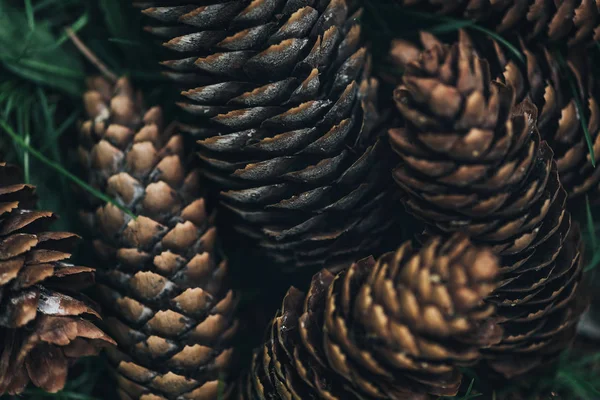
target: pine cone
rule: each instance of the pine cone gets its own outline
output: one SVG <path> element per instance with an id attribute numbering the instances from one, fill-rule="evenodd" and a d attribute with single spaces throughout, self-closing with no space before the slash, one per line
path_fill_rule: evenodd
<path id="1" fill-rule="evenodd" d="M 395 179 L 406 193 L 405 202 L 407 209 L 428 224 L 428 234 L 447 235 L 457 231 L 465 232 L 478 244 L 490 246 L 501 258 L 501 285 L 488 300 L 496 305 L 505 331 L 504 340 L 486 352 L 491 368 L 507 377 L 522 374 L 548 361 L 569 344 L 577 321 L 585 305 L 582 296 L 577 296 L 581 275 L 580 249 L 581 241 L 577 227 L 572 225 L 570 214 L 565 210 L 566 194 L 559 182 L 557 169 L 549 146 L 540 140 L 536 127 L 537 108 L 527 101 L 516 105 L 512 88 L 491 81 L 487 62 L 476 58 L 471 47 L 460 43 L 451 47 L 434 45 L 422 54 L 418 61 L 408 63 L 402 85 L 395 92 L 397 106 L 406 119 L 407 127 L 390 130 L 392 145 L 402 158 L 402 162 L 394 172 Z"/>
<path id="2" fill-rule="evenodd" d="M 600 39 L 600 3 L 596 0 L 396 0 L 401 4 L 407 6 L 419 6 L 428 11 L 474 20 L 493 29 L 499 33 L 511 33 L 518 32 L 529 41 L 542 39 L 552 42 L 561 42 L 566 41 L 569 46 L 581 44 L 590 45 Z"/>
<path id="3" fill-rule="evenodd" d="M 220 377 L 225 380 L 225 397 L 230 391 L 229 376 L 236 366 L 231 342 L 238 326 L 235 316 L 236 296 L 226 285 L 227 261 L 222 259 L 216 247 L 216 230 L 213 225 L 213 218 L 207 215 L 204 199 L 198 197 L 198 171 L 186 169 L 183 158 L 184 146 L 182 136 L 174 132 L 174 126 L 163 129 L 161 108 L 154 107 L 143 113 L 140 96 L 136 96 L 127 79 L 122 79 L 113 87 L 101 79 L 93 79 L 85 96 L 85 106 L 90 119 L 83 124 L 81 130 L 80 155 L 92 185 L 116 199 L 119 203 L 137 215 L 136 220 L 112 204 L 98 204 L 86 217 L 100 237 L 93 243 L 106 268 L 99 272 L 99 295 L 111 313 L 107 320 L 110 331 L 118 341 L 119 349 L 108 354 L 118 373 L 119 392 L 122 399 L 216 399 Z"/>
<path id="4" fill-rule="evenodd" d="M 539 110 L 537 126 L 543 140 L 546 140 L 554 152 L 561 183 L 572 200 L 586 193 L 597 202 L 600 197 L 600 170 L 593 167 L 577 102 L 581 106 L 594 149 L 595 162 L 600 164 L 600 106 L 597 100 L 597 86 L 591 67 L 590 59 L 582 47 L 571 49 L 564 66 L 559 61 L 561 56 L 554 53 L 542 45 L 527 46 L 522 40 L 516 44 L 521 50 L 525 60 L 525 65 L 512 61 L 505 52 L 503 45 L 489 37 L 479 38 L 471 37 L 465 32 L 461 30 L 459 41 L 467 46 L 472 46 L 480 56 L 489 62 L 492 77 L 500 79 L 514 88 L 517 103 L 529 98 Z M 443 45 L 432 34 L 421 33 L 421 45 L 403 40 L 397 40 L 392 44 L 391 59 L 399 66 L 403 67 L 408 63 L 417 59 L 421 50 Z M 576 97 L 572 86 L 575 86 Z"/>
<path id="5" fill-rule="evenodd" d="M 0 161 L 0 339 L 3 347 L 0 351 L 0 394 L 20 394 L 30 382 L 48 392 L 57 392 L 65 386 L 69 366 L 80 357 L 98 354 L 99 348 L 115 342 L 94 325 L 93 319 L 99 319 L 100 315 L 87 299 L 76 293 L 90 285 L 94 279 L 94 269 L 76 266 L 66 262 L 71 256 L 69 250 L 78 238 L 75 234 L 64 232 L 47 232 L 47 228 L 57 217 L 50 211 L 34 211 L 36 200 L 33 186 L 21 183 L 18 169 Z"/>
<path id="6" fill-rule="evenodd" d="M 272 323 L 263 350 L 255 354 L 252 370 L 247 379 L 246 399 L 296 398 L 301 399 L 427 399 L 442 395 L 456 395 L 461 381 L 459 367 L 474 364 L 480 357 L 480 349 L 498 341 L 502 333 L 493 319 L 494 306 L 484 303 L 483 299 L 493 291 L 498 270 L 498 261 L 491 251 L 474 247 L 465 236 L 456 235 L 448 240 L 433 238 L 419 251 L 414 251 L 408 241 L 395 252 L 385 254 L 376 262 L 371 258 L 363 259 L 335 277 L 325 269 L 314 276 L 307 295 L 291 287 L 284 300 L 282 308 Z"/>
<path id="7" fill-rule="evenodd" d="M 181 53 L 181 59 L 163 62 L 174 71 L 168 74 L 190 88 L 182 93 L 187 99 L 180 105 L 193 115 L 195 126 L 189 130 L 200 137 L 200 156 L 205 166 L 203 173 L 219 187 L 222 206 L 233 219 L 227 224 L 253 241 L 259 249 L 284 269 L 310 267 L 315 271 L 325 265 L 344 264 L 373 253 L 380 243 L 383 231 L 394 223 L 386 209 L 390 176 L 386 173 L 387 147 L 380 139 L 380 118 L 375 105 L 378 83 L 369 77 L 370 55 L 361 44 L 360 10 L 355 11 L 348 0 L 212 1 L 210 5 L 187 4 L 174 6 L 168 0 L 144 2 L 144 13 L 164 22 L 165 26 L 149 28 L 151 32 L 168 39 L 164 46 Z"/>

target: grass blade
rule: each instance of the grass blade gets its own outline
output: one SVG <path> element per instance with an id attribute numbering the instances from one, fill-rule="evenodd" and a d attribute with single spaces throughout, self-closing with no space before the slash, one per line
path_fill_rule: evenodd
<path id="1" fill-rule="evenodd" d="M 29 29 L 31 31 L 35 30 L 35 22 L 34 13 L 32 5 L 31 0 L 25 0 L 25 10 Z"/>
<path id="2" fill-rule="evenodd" d="M 132 218 L 136 218 L 136 215 L 131 212 L 130 210 L 114 201 L 114 200 L 103 193 L 92 187 L 82 180 L 68 171 L 60 165 L 55 163 L 33 148 L 15 132 L 12 129 L 5 120 L 0 120 L 0 127 L 18 144 L 41 162 L 52 168 L 94 196 L 117 207 Z"/>

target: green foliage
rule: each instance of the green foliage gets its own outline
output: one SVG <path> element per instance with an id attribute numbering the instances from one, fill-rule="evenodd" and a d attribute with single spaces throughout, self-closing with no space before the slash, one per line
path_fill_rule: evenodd
<path id="1" fill-rule="evenodd" d="M 551 376 L 546 377 L 536 382 L 536 393 L 546 393 L 553 392 L 561 394 L 566 399 L 594 400 L 599 398 L 600 394 L 600 353 L 589 354 L 580 350 L 572 350 L 562 354 L 557 367 L 556 373 Z M 506 390 L 509 394 L 511 389 Z"/>
<path id="2" fill-rule="evenodd" d="M 0 54 L 0 60 L 6 69 L 27 80 L 63 91 L 72 95 L 80 94 L 83 87 L 84 69 L 80 58 L 75 54 L 66 50 L 62 45 L 66 39 L 53 31 L 51 21 L 47 20 L 38 21 L 35 17 L 35 12 L 30 1 L 25 2 L 27 6 L 25 10 L 19 10 L 8 5 L 6 1 L 1 1 L 0 6 L 0 46 L 2 50 Z M 87 22 L 87 18 L 84 13 L 79 20 L 74 22 L 73 29 L 82 28 Z"/>

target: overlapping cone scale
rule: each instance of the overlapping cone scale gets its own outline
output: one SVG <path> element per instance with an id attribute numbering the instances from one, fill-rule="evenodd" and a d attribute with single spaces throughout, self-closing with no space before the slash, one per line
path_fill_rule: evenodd
<path id="1" fill-rule="evenodd" d="M 395 0 L 400 5 L 409 7 L 414 5 L 418 9 L 466 19 L 473 20 L 502 34 L 511 34 L 515 32 L 522 34 L 527 41 L 546 41 L 552 43 L 566 43 L 570 46 L 581 44 L 586 45 L 591 45 L 600 38 L 600 3 L 596 0 Z"/>
<path id="2" fill-rule="evenodd" d="M 460 30 L 459 41 L 466 46 L 472 46 L 479 56 L 486 59 L 490 65 L 492 79 L 499 79 L 513 88 L 518 103 L 528 98 L 538 109 L 537 127 L 543 140 L 547 141 L 553 151 L 561 182 L 571 200 L 587 194 L 592 201 L 597 202 L 600 196 L 600 171 L 593 166 L 600 161 L 600 108 L 597 99 L 598 88 L 592 70 L 591 61 L 585 49 L 580 46 L 570 49 L 565 59 L 558 53 L 541 44 L 528 45 L 522 40 L 516 43 L 523 55 L 524 64 L 511 59 L 504 45 L 489 37 L 477 37 Z M 420 43 L 415 43 L 399 39 L 392 44 L 391 56 L 395 63 L 402 68 L 408 63 L 417 59 L 422 50 L 441 45 L 440 41 L 431 34 L 422 33 Z M 594 162 L 586 138 L 586 129 L 590 136 Z"/>
<path id="3" fill-rule="evenodd" d="M 204 174 L 219 188 L 222 207 L 230 217 L 233 228 L 252 240 L 258 250 L 286 269 L 313 268 L 342 264 L 370 254 L 379 246 L 382 234 L 394 221 L 384 209 L 390 197 L 386 161 L 387 143 L 379 139 L 381 118 L 376 108 L 377 82 L 370 77 L 370 55 L 361 40 L 360 11 L 349 0 L 258 0 L 212 1 L 208 6 L 182 1 L 175 6 L 165 0 L 143 2 L 144 13 L 163 23 L 147 29 L 165 40 L 165 46 L 177 52 L 178 58 L 162 63 L 171 70 L 167 74 L 186 88 L 181 106 L 192 115 L 189 131 L 199 136 L 200 156 L 204 164 Z"/>
<path id="4" fill-rule="evenodd" d="M 495 307 L 483 301 L 494 289 L 499 267 L 497 258 L 490 250 L 477 248 L 463 235 L 458 234 L 449 239 L 432 238 L 417 252 L 408 242 L 400 246 L 396 252 L 388 253 L 376 261 L 372 258 L 363 259 L 335 276 L 325 269 L 315 275 L 307 294 L 291 287 L 268 331 L 264 346 L 255 354 L 251 371 L 242 385 L 242 396 L 248 399 L 433 399 L 443 395 L 451 396 L 457 393 L 461 380 L 460 366 L 472 365 L 481 358 L 480 348 L 485 348 L 498 341 L 502 334 L 493 317 Z"/>
<path id="5" fill-rule="evenodd" d="M 577 296 L 581 280 L 580 235 L 565 207 L 567 196 L 560 183 L 552 152 L 546 142 L 541 142 L 536 126 L 537 108 L 527 100 L 516 105 L 512 88 L 491 80 L 488 63 L 476 57 L 472 47 L 462 42 L 451 46 L 434 44 L 420 55 L 418 59 L 407 64 L 403 84 L 395 90 L 396 105 L 407 121 L 404 127 L 390 130 L 391 144 L 401 157 L 401 164 L 394 170 L 394 177 L 405 193 L 404 203 L 409 211 L 426 222 L 428 234 L 445 235 L 458 231 L 468 234 L 476 243 L 489 246 L 501 257 L 501 284 L 488 300 L 496 305 L 505 334 L 502 342 L 486 351 L 488 366 L 507 377 L 520 375 L 551 359 L 570 343 L 579 316 L 585 306 L 583 296 Z"/>
<path id="6" fill-rule="evenodd" d="M 125 400 L 215 399 L 223 380 L 222 394 L 226 399 L 232 389 L 231 382 L 236 371 L 236 356 L 231 343 L 238 328 L 236 313 L 237 297 L 227 284 L 228 265 L 218 249 L 214 217 L 207 214 L 204 199 L 199 196 L 199 174 L 185 162 L 183 137 L 176 132 L 174 124 L 164 128 L 161 108 L 143 109 L 140 97 L 125 78 L 112 85 L 100 78 L 90 79 L 90 88 L 84 100 L 89 119 L 81 125 L 79 154 L 90 184 L 113 198 L 122 208 L 112 203 L 99 203 L 91 198 L 90 207 L 81 214 L 97 234 L 94 247 L 104 267 L 99 272 L 98 296 L 107 307 L 107 326 L 120 346 L 108 354 L 116 371 L 120 397 Z M 123 208 L 133 213 L 135 218 L 124 212 Z"/>
<path id="7" fill-rule="evenodd" d="M 21 394 L 30 382 L 48 392 L 57 392 L 65 386 L 69 366 L 81 357 L 98 354 L 100 348 L 115 342 L 94 324 L 101 318 L 93 304 L 78 292 L 94 282 L 94 269 L 69 264 L 71 249 L 79 237 L 69 232 L 55 232 L 47 230 L 56 217 L 52 212 L 35 210 L 35 187 L 23 183 L 17 168 L 0 160 L 0 344 L 0 394 Z"/>

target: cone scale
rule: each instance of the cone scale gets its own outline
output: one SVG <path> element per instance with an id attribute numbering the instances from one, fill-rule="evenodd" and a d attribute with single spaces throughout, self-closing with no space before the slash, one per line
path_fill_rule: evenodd
<path id="1" fill-rule="evenodd" d="M 18 168 L 0 161 L 0 344 L 0 394 L 21 394 L 29 383 L 54 394 L 65 387 L 68 369 L 78 358 L 97 354 L 101 348 L 113 344 L 113 340 L 95 325 L 100 319 L 100 314 L 92 302 L 78 293 L 94 282 L 94 269 L 69 264 L 70 250 L 79 237 L 72 233 L 46 231 L 57 216 L 51 212 L 34 210 L 36 201 L 35 187 L 21 182 Z"/>

